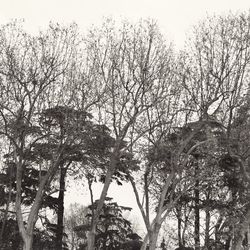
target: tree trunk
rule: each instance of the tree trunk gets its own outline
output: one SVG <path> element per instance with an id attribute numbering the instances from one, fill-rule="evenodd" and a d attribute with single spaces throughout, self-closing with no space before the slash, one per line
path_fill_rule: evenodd
<path id="1" fill-rule="evenodd" d="M 36 222 L 38 218 L 38 214 L 44 193 L 46 186 L 47 185 L 51 182 L 58 168 L 60 153 L 55 162 L 49 169 L 44 177 L 42 177 L 36 194 L 34 202 L 30 210 L 30 211 L 27 222 L 25 228 L 24 221 L 22 211 L 21 202 L 22 188 L 21 183 L 22 185 L 22 179 L 23 165 L 22 160 L 20 160 L 17 156 L 15 150 L 16 166 L 17 170 L 16 175 L 16 202 L 15 206 L 16 210 L 16 215 L 19 231 L 21 236 L 24 243 L 23 249 L 30 250 L 32 246 L 33 238 L 33 233 Z"/>
<path id="2" fill-rule="evenodd" d="M 220 236 L 219 238 L 220 232 L 220 230 L 219 229 L 221 225 L 223 219 L 224 218 L 220 215 L 216 223 L 215 228 L 215 232 L 214 230 L 215 234 L 214 232 L 215 238 L 215 242 L 219 242 L 220 240 Z"/>
<path id="3" fill-rule="evenodd" d="M 87 249 L 90 250 L 94 250 L 95 248 L 95 242 L 96 230 L 96 226 L 97 226 L 101 210 L 103 206 L 105 199 L 107 195 L 107 192 L 109 188 L 111 181 L 112 176 L 114 171 L 112 170 L 107 173 L 104 186 L 102 192 L 95 214 L 95 215 L 92 222 L 91 229 L 88 235 L 88 244 Z"/>
<path id="4" fill-rule="evenodd" d="M 159 233 L 161 226 L 159 223 L 157 223 L 153 226 L 153 230 L 152 230 L 146 234 L 146 236 L 144 238 L 143 243 L 140 249 L 141 250 L 146 250 L 147 248 L 147 246 L 149 246 L 148 250 L 155 250 L 157 247 L 157 242 Z"/>
<path id="5" fill-rule="evenodd" d="M 23 218 L 21 206 L 21 198 L 22 190 L 21 186 L 22 176 L 22 164 L 20 160 L 16 160 L 17 171 L 16 174 L 16 189 L 17 189 L 15 206 L 16 210 L 16 216 L 19 232 L 22 238 L 23 242 L 23 250 L 27 250 L 31 249 L 33 235 L 32 234 L 29 236 L 26 231 Z M 16 151 L 14 151 L 14 154 L 16 154 Z"/>
<path id="6" fill-rule="evenodd" d="M 178 230 L 178 242 L 180 249 L 183 245 L 182 239 L 181 226 L 182 222 L 181 215 L 181 207 L 180 209 L 177 205 L 176 211 L 177 209 L 177 214 Z"/>
<path id="7" fill-rule="evenodd" d="M 194 230 L 194 234 L 195 250 L 199 250 L 200 248 L 200 217 L 199 200 L 199 181 L 198 176 L 199 166 L 197 161 L 195 168 L 195 176 L 197 179 L 195 183 L 194 197 L 195 201 L 194 213 L 195 215 Z"/>
<path id="8" fill-rule="evenodd" d="M 87 239 L 87 245 L 88 243 L 87 248 L 89 250 L 94 250 L 95 248 L 95 237 L 96 231 L 92 229 L 93 230 L 89 231 Z"/>
<path id="9" fill-rule="evenodd" d="M 206 219 L 205 217 L 206 221 L 205 234 L 205 246 L 209 247 L 207 246 L 209 246 L 209 242 L 210 234 L 209 235 L 210 227 L 210 213 L 209 208 L 206 208 Z"/>
<path id="10" fill-rule="evenodd" d="M 58 200 L 58 204 L 57 221 L 56 240 L 56 249 L 58 250 L 62 250 L 63 242 L 63 233 L 64 225 L 63 221 L 64 215 L 64 202 L 65 184 L 65 179 L 67 172 L 67 168 L 65 168 L 62 166 L 61 165 L 60 172 L 60 186 Z"/>
<path id="11" fill-rule="evenodd" d="M 152 233 L 150 238 L 149 239 L 149 250 L 153 250 L 157 249 L 157 242 L 160 229 L 160 225 L 158 224 L 156 224 L 153 232 Z"/>
<path id="12" fill-rule="evenodd" d="M 87 250 L 94 250 L 95 248 L 95 241 L 96 231 L 96 227 L 98 223 L 102 208 L 106 198 L 107 194 L 112 178 L 113 175 L 115 171 L 117 163 L 117 157 L 119 146 L 119 142 L 117 146 L 116 144 L 116 149 L 113 153 L 110 164 L 110 166 L 106 174 L 105 181 L 100 198 L 98 202 L 97 208 L 94 216 L 92 222 L 91 228 L 89 233 L 88 234 L 88 243 Z"/>
<path id="13" fill-rule="evenodd" d="M 155 250 L 157 248 L 157 244 L 158 234 L 154 233 L 153 232 L 151 239 L 149 243 L 149 250 Z"/>
<path id="14" fill-rule="evenodd" d="M 182 238 L 181 236 L 182 240 L 182 245 L 185 246 L 186 242 L 185 238 L 185 234 L 187 229 L 188 224 L 187 226 L 188 222 L 188 215 L 185 215 L 185 218 L 182 231 Z"/>
<path id="15" fill-rule="evenodd" d="M 23 250 L 32 250 L 33 235 L 34 234 L 30 235 L 27 234 L 25 238 L 26 239 L 22 239 L 24 240 L 23 246 Z"/>

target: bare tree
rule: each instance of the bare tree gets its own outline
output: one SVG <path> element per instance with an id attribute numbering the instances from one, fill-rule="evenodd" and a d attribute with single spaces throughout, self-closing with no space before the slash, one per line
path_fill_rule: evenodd
<path id="1" fill-rule="evenodd" d="M 106 172 L 106 176 L 104 185 L 92 223 L 91 230 L 88 237 L 88 249 L 94 249 L 95 233 L 97 222 L 113 175 L 117 167 L 120 157 L 134 145 L 149 129 L 144 123 L 144 118 L 147 112 L 155 107 L 159 103 L 164 100 L 166 96 L 170 94 L 170 89 L 167 83 L 172 55 L 171 47 L 165 45 L 156 25 L 150 21 L 142 22 L 136 25 L 131 25 L 124 22 L 121 28 L 117 29 L 111 20 L 107 20 L 101 29 L 97 29 L 91 32 L 88 41 L 92 56 L 92 59 L 96 66 L 96 81 L 102 82 L 105 87 L 105 95 L 102 103 L 99 107 L 99 118 L 112 128 L 112 135 L 116 138 L 109 165 Z"/>
<path id="2" fill-rule="evenodd" d="M 76 37 L 77 31 L 76 26 L 66 27 L 51 24 L 47 32 L 42 32 L 37 36 L 31 36 L 24 31 L 18 23 L 14 22 L 1 27 L 0 33 L 1 45 L 0 60 L 1 94 L 2 97 L 0 106 L 1 118 L 0 132 L 10 142 L 12 149 L 12 157 L 16 167 L 16 212 L 18 225 L 20 233 L 24 242 L 23 249 L 32 249 L 33 232 L 44 193 L 57 171 L 64 148 L 69 139 L 64 137 L 52 151 L 53 157 L 47 164 L 41 162 L 36 166 L 40 171 L 39 186 L 33 203 L 26 219 L 23 214 L 22 201 L 22 181 L 26 166 L 29 161 L 28 155 L 32 150 L 35 144 L 49 139 L 51 135 L 50 131 L 46 131 L 39 127 L 39 114 L 46 108 L 57 105 L 63 97 L 59 97 L 60 91 L 65 85 L 65 76 L 72 62 L 72 58 L 78 45 L 78 41 Z"/>
<path id="3" fill-rule="evenodd" d="M 248 68 L 249 56 L 247 43 L 248 41 L 248 29 L 247 18 L 243 16 L 237 17 L 230 15 L 227 17 L 212 18 L 205 21 L 195 29 L 194 35 L 185 52 L 182 52 L 178 61 L 180 67 L 174 71 L 179 76 L 179 81 L 182 87 L 175 96 L 177 101 L 171 100 L 167 105 L 162 103 L 164 110 L 168 117 L 168 127 L 164 129 L 162 135 L 165 136 L 174 132 L 177 127 L 182 127 L 183 133 L 177 142 L 174 148 L 170 149 L 170 152 L 165 152 L 165 155 L 169 154 L 169 159 L 164 159 L 165 163 L 169 165 L 170 171 L 165 177 L 165 179 L 159 187 L 156 214 L 153 220 L 149 221 L 149 196 L 150 192 L 149 181 L 156 180 L 156 170 L 149 165 L 146 168 L 144 174 L 144 188 L 145 208 L 139 198 L 139 193 L 136 189 L 135 181 L 131 180 L 137 198 L 137 202 L 141 211 L 147 228 L 148 234 L 143 246 L 145 250 L 148 239 L 150 249 L 155 249 L 158 231 L 162 222 L 166 217 L 171 207 L 173 207 L 179 196 L 173 196 L 175 188 L 179 185 L 187 190 L 188 185 L 192 186 L 193 182 L 184 181 L 183 174 L 192 152 L 203 145 L 215 145 L 217 140 L 216 136 L 211 132 L 214 125 L 230 135 L 230 128 L 234 113 L 236 109 L 242 101 L 241 97 L 246 91 L 247 86 L 244 82 L 248 74 L 247 66 Z M 205 140 L 199 140 L 195 142 L 194 137 L 202 130 L 206 130 L 206 136 Z M 168 115 L 167 111 L 172 110 L 174 103 L 178 103 L 175 110 L 175 115 L 170 119 L 172 113 Z M 160 149 L 163 141 L 152 141 L 152 137 L 150 142 Z M 173 200 L 166 201 L 167 193 L 171 198 L 171 192 Z M 197 250 L 199 247 L 199 236 L 196 237 Z M 200 234 L 198 228 L 196 228 L 196 235 Z M 166 119 L 160 124 L 166 124 Z M 156 130 L 159 140 L 159 131 Z M 199 219 L 196 224 L 199 226 Z M 151 136 L 156 132 L 151 132 Z M 167 141 L 171 141 L 170 137 Z M 160 176 L 164 176 L 162 172 Z M 195 189 L 199 190 L 199 186 Z"/>
<path id="4" fill-rule="evenodd" d="M 225 137 L 225 151 L 231 156 L 235 155 L 232 145 L 233 137 L 232 128 L 237 110 L 241 105 L 247 92 L 248 86 L 247 81 L 249 77 L 249 62 L 250 57 L 249 50 L 249 14 L 236 15 L 231 14 L 221 17 L 222 16 L 208 18 L 195 27 L 193 35 L 186 51 L 186 55 L 184 61 L 183 85 L 189 100 L 188 103 L 192 109 L 190 116 L 203 120 L 213 120 L 220 123 Z M 196 248 L 199 249 L 199 235 L 196 229 L 196 240 L 197 244 Z"/>

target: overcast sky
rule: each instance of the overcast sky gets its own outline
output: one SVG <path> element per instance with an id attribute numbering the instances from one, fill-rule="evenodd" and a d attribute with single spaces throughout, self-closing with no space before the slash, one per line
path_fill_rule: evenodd
<path id="1" fill-rule="evenodd" d="M 248 11 L 250 8 L 250 0 L 0 0 L 0 23 L 5 23 L 13 19 L 25 19 L 25 27 L 31 32 L 35 32 L 40 28 L 44 28 L 48 25 L 49 21 L 61 22 L 66 24 L 75 21 L 83 30 L 93 24 L 98 24 L 102 22 L 103 17 L 108 16 L 117 19 L 122 19 L 127 18 L 128 20 L 135 21 L 141 18 L 154 18 L 167 38 L 175 43 L 179 47 L 183 45 L 186 34 L 192 25 L 207 15 L 220 14 L 228 13 L 230 10 L 234 12 L 239 11 Z M 135 207 L 135 200 L 132 193 L 132 189 L 127 185 L 124 187 L 119 187 L 112 185 L 109 195 L 115 198 L 120 204 Z M 90 202 L 86 199 L 87 189 L 82 189 L 80 184 L 77 189 L 75 186 L 66 197 L 66 204 L 73 202 L 81 202 L 85 204 Z M 99 197 L 100 184 L 95 190 L 95 198 Z"/>
<path id="2" fill-rule="evenodd" d="M 104 16 L 112 16 L 116 19 L 126 18 L 135 21 L 141 18 L 145 18 L 150 17 L 156 19 L 163 33 L 178 46 L 182 45 L 185 39 L 185 34 L 192 25 L 207 14 L 211 15 L 215 13 L 222 14 L 231 10 L 234 11 L 250 10 L 250 0 L 0 0 L 0 23 L 4 23 L 14 18 L 24 18 L 26 22 L 25 27 L 32 32 L 45 27 L 51 20 L 58 22 L 69 23 L 73 21 L 77 22 L 83 28 L 88 27 L 92 24 L 99 24 Z"/>

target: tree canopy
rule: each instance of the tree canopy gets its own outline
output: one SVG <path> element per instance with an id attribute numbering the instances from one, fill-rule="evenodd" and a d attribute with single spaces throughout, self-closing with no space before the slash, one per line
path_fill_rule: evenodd
<path id="1" fill-rule="evenodd" d="M 51 23 L 47 29 L 33 36 L 25 31 L 21 22 L 13 21 L 0 27 L 0 196 L 0 249 L 36 249 L 89 249 L 138 249 L 142 250 L 169 249 L 209 249 L 231 250 L 248 249 L 250 240 L 250 209 L 249 196 L 250 174 L 249 139 L 250 135 L 249 118 L 250 34 L 250 13 L 232 14 L 208 17 L 195 26 L 182 51 L 176 51 L 173 45 L 168 43 L 153 20 L 142 20 L 135 24 L 125 21 L 119 26 L 111 19 L 106 19 L 103 24 L 82 34 L 76 23 L 67 26 Z M 125 182 L 131 186 L 145 229 L 145 234 L 141 235 L 134 229 L 128 215 L 132 208 L 120 205 L 107 194 L 111 183 L 122 186 Z M 82 201 L 83 205 L 71 205 L 70 212 L 65 205 L 65 192 L 72 178 L 88 188 L 90 199 Z M 100 197 L 96 200 L 93 187 L 96 182 L 102 183 Z"/>

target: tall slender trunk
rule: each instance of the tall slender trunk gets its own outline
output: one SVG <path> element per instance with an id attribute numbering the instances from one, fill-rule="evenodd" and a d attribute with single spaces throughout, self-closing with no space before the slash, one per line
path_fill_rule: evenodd
<path id="1" fill-rule="evenodd" d="M 66 168 L 62 166 L 60 168 L 60 186 L 58 200 L 58 204 L 57 221 L 56 240 L 56 249 L 58 250 L 62 250 L 63 242 L 63 238 L 64 224 L 63 220 L 64 216 L 64 202 L 65 184 L 65 180 L 67 172 L 67 168 Z"/>
<path id="2" fill-rule="evenodd" d="M 22 164 L 20 160 L 16 156 L 16 165 L 17 169 L 16 176 L 16 189 L 17 189 L 15 206 L 16 208 L 16 215 L 19 232 L 22 238 L 23 242 L 23 250 L 31 250 L 32 243 L 32 239 L 33 235 L 28 235 L 25 228 L 23 218 L 21 206 L 21 198 L 22 190 L 21 186 L 22 178 Z M 16 153 L 15 150 L 14 153 Z"/>
<path id="3" fill-rule="evenodd" d="M 214 232 L 215 238 L 215 242 L 219 242 L 220 240 L 220 236 L 219 238 L 220 232 L 220 230 L 219 229 L 221 225 L 223 219 L 224 218 L 220 215 L 216 223 L 215 228 L 215 232 L 214 230 L 215 234 Z"/>
<path id="4" fill-rule="evenodd" d="M 210 220 L 211 218 L 210 213 L 210 209 L 208 205 L 205 210 L 205 246 L 209 247 L 207 246 L 209 246 L 210 230 Z M 210 198 L 210 190 L 209 190 L 206 196 L 206 197 L 207 202 Z"/>
<path id="5" fill-rule="evenodd" d="M 21 202 L 22 186 L 21 188 L 22 178 L 22 171 L 23 173 L 22 164 L 23 164 L 21 160 L 16 157 L 16 164 L 17 168 L 16 179 L 16 185 L 17 189 L 16 198 L 16 205 L 15 203 L 17 221 L 20 234 L 24 243 L 23 248 L 23 250 L 32 250 L 33 234 L 35 225 L 38 218 L 38 214 L 44 193 L 47 184 L 51 182 L 55 174 L 58 167 L 58 165 L 60 154 L 59 155 L 56 161 L 46 174 L 41 180 L 36 194 L 34 202 L 30 210 L 30 211 L 27 222 L 25 228 L 24 221 L 22 211 Z"/>
<path id="6" fill-rule="evenodd" d="M 199 180 L 198 178 L 199 166 L 197 161 L 195 168 L 195 175 L 196 179 L 195 183 L 194 196 L 195 203 L 194 212 L 195 216 L 194 229 L 194 236 L 195 246 L 195 250 L 199 250 L 200 248 L 200 216 L 199 199 L 199 194 L 200 196 L 199 187 Z"/>
<path id="7" fill-rule="evenodd" d="M 205 246 L 208 246 L 209 244 L 209 240 L 210 236 L 209 232 L 210 228 L 210 213 L 209 209 L 206 209 L 206 216 L 205 221 L 206 219 L 205 225 L 206 223 L 205 228 Z"/>
<path id="8" fill-rule="evenodd" d="M 88 232 L 87 243 L 88 244 L 87 247 L 88 250 L 94 250 L 95 248 L 95 241 L 96 229 L 94 228 L 92 228 L 92 230 Z"/>
<path id="9" fill-rule="evenodd" d="M 23 244 L 23 250 L 33 250 L 32 248 L 33 238 L 33 234 L 27 234 L 23 240 L 24 241 Z"/>
<path id="10" fill-rule="evenodd" d="M 153 250 L 157 249 L 157 242 L 159 234 L 159 233 L 161 226 L 159 223 L 156 223 L 154 226 L 154 231 L 153 229 L 151 236 L 150 234 L 149 243 L 149 250 Z"/>
<path id="11" fill-rule="evenodd" d="M 96 248 L 95 247 L 96 227 L 98 223 L 100 214 L 103 207 L 104 202 L 107 195 L 108 190 L 111 183 L 112 177 L 115 171 L 117 163 L 117 156 L 119 149 L 119 142 L 117 146 L 116 144 L 116 149 L 113 153 L 110 164 L 110 166 L 106 174 L 105 181 L 100 198 L 98 202 L 97 208 L 95 213 L 93 217 L 91 228 L 89 234 L 88 232 L 88 236 L 87 243 L 88 241 L 87 250 L 93 250 Z"/>
<path id="12" fill-rule="evenodd" d="M 141 250 L 146 250 L 148 246 L 149 248 L 147 249 L 151 250 L 153 250 L 157 249 L 157 242 L 159 234 L 160 228 L 161 228 L 161 224 L 157 223 L 156 222 L 153 226 L 153 227 L 154 228 L 149 231 L 148 232 L 144 238 L 143 243 L 140 249 Z"/>
<path id="13" fill-rule="evenodd" d="M 153 250 L 157 249 L 157 246 L 158 234 L 156 234 L 154 233 L 151 238 L 150 242 L 149 243 L 149 250 Z"/>
<path id="14" fill-rule="evenodd" d="M 178 218 L 178 241 L 179 247 L 182 247 L 183 245 L 182 240 L 181 225 L 182 223 L 181 218 Z"/>
<path id="15" fill-rule="evenodd" d="M 177 209 L 177 215 L 178 231 L 178 241 L 179 247 L 182 247 L 183 246 L 182 235 L 181 230 L 182 224 L 181 211 L 181 207 L 177 206 L 176 211 Z"/>
<path id="16" fill-rule="evenodd" d="M 241 221 L 238 227 L 236 227 L 233 225 L 231 225 L 231 231 L 233 232 L 233 236 L 231 240 L 232 240 L 232 245 L 231 250 L 241 250 L 241 247 L 243 239 L 243 235 L 242 235 L 244 232 L 242 230 L 244 226 L 242 225 Z M 233 187 L 231 191 L 232 193 L 232 203 L 234 207 L 237 203 L 237 190 L 234 188 Z"/>
<path id="17" fill-rule="evenodd" d="M 96 227 L 98 223 L 101 210 L 103 206 L 111 181 L 114 170 L 111 170 L 107 172 L 107 173 L 104 185 L 98 204 L 94 217 L 92 223 L 90 232 L 88 234 L 88 244 L 87 249 L 90 250 L 94 250 L 95 248 L 95 247 Z"/>
<path id="18" fill-rule="evenodd" d="M 106 224 L 105 226 L 104 234 L 103 237 L 104 235 L 103 239 L 103 243 L 102 248 L 103 250 L 107 250 L 108 248 L 107 249 L 108 237 L 108 227 Z"/>

